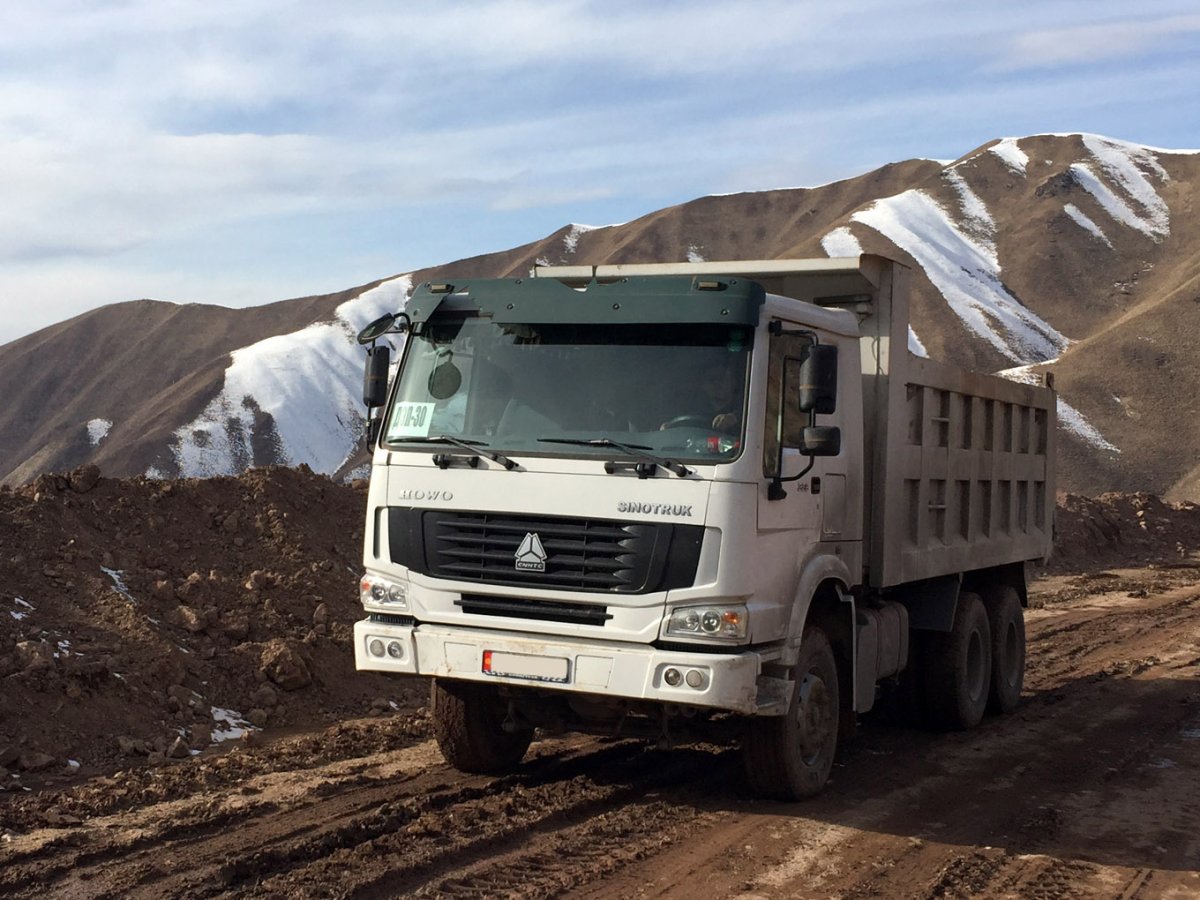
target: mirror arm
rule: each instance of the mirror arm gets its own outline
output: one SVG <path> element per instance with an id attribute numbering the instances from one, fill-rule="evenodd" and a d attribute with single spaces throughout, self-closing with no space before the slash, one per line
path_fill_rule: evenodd
<path id="1" fill-rule="evenodd" d="M 785 499 L 787 494 L 782 485 L 786 483 L 798 481 L 808 474 L 815 465 L 816 456 L 809 456 L 809 461 L 807 465 L 801 472 L 794 476 L 782 477 L 780 473 L 773 477 L 768 487 L 768 501 Z M 782 473 L 783 453 L 782 440 L 780 444 L 777 471 Z M 809 411 L 809 427 L 815 426 L 816 415 L 815 411 Z"/>

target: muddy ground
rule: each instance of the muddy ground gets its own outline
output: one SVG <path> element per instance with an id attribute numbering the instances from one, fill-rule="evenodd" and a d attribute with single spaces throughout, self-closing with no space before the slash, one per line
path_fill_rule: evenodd
<path id="1" fill-rule="evenodd" d="M 826 793 L 802 804 L 748 800 L 735 747 L 690 744 L 667 751 L 639 742 L 552 735 L 537 743 L 519 772 L 502 778 L 462 775 L 445 766 L 431 740 L 422 686 L 354 674 L 348 629 L 359 613 L 355 595 L 363 493 L 302 471 L 275 469 L 202 482 L 115 481 L 80 472 L 0 495 L 0 767 L 0 897 L 220 897 L 569 896 L 937 898 L 1197 897 L 1200 887 L 1200 511 L 1138 495 L 1060 499 L 1058 559 L 1036 582 L 1028 615 L 1029 669 L 1019 710 L 966 734 L 936 735 L 867 716 L 841 755 Z"/>

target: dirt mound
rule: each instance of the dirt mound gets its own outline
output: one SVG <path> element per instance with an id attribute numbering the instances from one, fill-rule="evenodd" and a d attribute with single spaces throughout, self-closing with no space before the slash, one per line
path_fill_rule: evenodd
<path id="1" fill-rule="evenodd" d="M 1062 493 L 1057 498 L 1054 556 L 1048 568 L 1053 572 L 1084 571 L 1091 567 L 1122 565 L 1166 565 L 1180 561 L 1200 549 L 1200 506 L 1190 502 L 1172 504 L 1146 493 L 1107 493 L 1094 498 Z"/>
<path id="2" fill-rule="evenodd" d="M 104 770 L 128 762 L 184 757 L 258 727 L 312 726 L 421 702 L 417 685 L 353 671 L 352 624 L 362 614 L 357 602 L 365 489 L 337 484 L 306 469 L 262 468 L 236 478 L 170 481 L 101 478 L 93 466 L 65 475 L 42 475 L 32 486 L 0 490 L 0 782 L 13 787 L 63 772 Z"/>
<path id="3" fill-rule="evenodd" d="M 274 735 L 329 726 L 348 718 L 420 708 L 426 697 L 425 683 L 354 672 L 351 626 L 362 614 L 357 602 L 365 487 L 340 485 L 307 469 L 259 468 L 238 477 L 171 481 L 102 478 L 93 466 L 64 475 L 43 475 L 30 487 L 0 489 L 0 784 L 16 790 L 68 774 L 106 772 L 122 766 L 185 757 L 264 726 Z M 1168 564 L 1200 546 L 1200 506 L 1166 504 L 1151 495 L 1108 495 L 1095 499 L 1060 496 L 1053 572 L 1084 571 L 1119 564 Z"/>

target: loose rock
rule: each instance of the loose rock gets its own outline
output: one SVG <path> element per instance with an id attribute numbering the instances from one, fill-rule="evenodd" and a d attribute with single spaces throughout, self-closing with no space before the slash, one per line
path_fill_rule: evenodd
<path id="1" fill-rule="evenodd" d="M 312 680 L 311 674 L 303 657 L 290 645 L 277 639 L 264 646 L 262 653 L 261 669 L 272 682 L 286 691 L 293 691 L 308 686 Z"/>
<path id="2" fill-rule="evenodd" d="M 100 470 L 95 464 L 86 464 L 70 473 L 68 480 L 70 489 L 78 493 L 87 493 L 95 488 L 100 479 Z"/>

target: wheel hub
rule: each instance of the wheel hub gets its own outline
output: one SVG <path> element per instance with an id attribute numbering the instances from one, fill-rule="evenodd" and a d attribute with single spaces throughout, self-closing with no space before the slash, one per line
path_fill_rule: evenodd
<path id="1" fill-rule="evenodd" d="M 805 676 L 798 687 L 797 718 L 799 743 L 802 756 L 806 763 L 810 763 L 820 754 L 830 735 L 833 725 L 832 698 L 824 680 L 817 673 L 809 672 Z"/>

